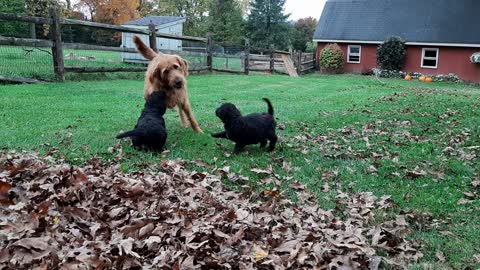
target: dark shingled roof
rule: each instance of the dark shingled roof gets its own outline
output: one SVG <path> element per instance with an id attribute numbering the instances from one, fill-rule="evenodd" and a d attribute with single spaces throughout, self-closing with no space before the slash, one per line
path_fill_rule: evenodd
<path id="1" fill-rule="evenodd" d="M 346 0 L 329 0 L 326 4 L 314 36 L 314 40 L 344 40 L 367 41 L 382 41 L 391 36 L 400 36 L 408 42 L 433 43 L 480 44 L 480 0 Z"/>
<path id="2" fill-rule="evenodd" d="M 144 17 L 139 19 L 130 21 L 123 24 L 124 25 L 146 26 L 148 26 L 151 22 L 155 25 L 159 25 L 173 22 L 185 19 L 184 17 L 166 16 L 147 16 L 149 17 Z"/>

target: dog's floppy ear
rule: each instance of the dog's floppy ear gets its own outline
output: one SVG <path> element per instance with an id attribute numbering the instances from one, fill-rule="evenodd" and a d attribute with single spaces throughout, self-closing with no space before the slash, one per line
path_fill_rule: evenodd
<path id="1" fill-rule="evenodd" d="M 179 63 L 182 68 L 182 70 L 184 74 L 185 77 L 189 75 L 189 72 L 188 71 L 189 65 L 187 61 L 179 56 L 177 56 Z"/>
<path id="2" fill-rule="evenodd" d="M 183 59 L 182 60 L 183 65 L 184 63 L 183 68 L 184 66 L 184 72 L 185 76 L 188 76 L 189 74 L 189 70 L 188 72 L 189 66 L 189 65 L 187 61 Z"/>
<path id="3" fill-rule="evenodd" d="M 146 45 L 137 35 L 133 35 L 133 40 L 139 53 L 147 59 L 149 60 L 153 60 L 158 54 Z"/>
<path id="4" fill-rule="evenodd" d="M 149 74 L 149 77 L 148 77 L 151 84 L 155 84 L 155 79 L 163 80 L 163 76 L 164 74 L 165 68 L 156 68 L 154 71 Z"/>

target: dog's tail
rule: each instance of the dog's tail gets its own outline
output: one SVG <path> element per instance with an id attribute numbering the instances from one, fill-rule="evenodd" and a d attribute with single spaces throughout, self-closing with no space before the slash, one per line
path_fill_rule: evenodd
<path id="1" fill-rule="evenodd" d="M 268 113 L 273 116 L 274 114 L 274 110 L 272 105 L 269 99 L 265 98 L 262 99 L 267 103 L 268 107 Z"/>
<path id="2" fill-rule="evenodd" d="M 133 35 L 133 40 L 139 53 L 147 59 L 149 60 L 153 60 L 158 54 L 146 45 L 137 35 Z"/>
<path id="3" fill-rule="evenodd" d="M 142 135 L 136 130 L 130 130 L 132 131 L 128 131 L 117 135 L 116 138 L 119 139 L 135 136 L 137 136 Z"/>

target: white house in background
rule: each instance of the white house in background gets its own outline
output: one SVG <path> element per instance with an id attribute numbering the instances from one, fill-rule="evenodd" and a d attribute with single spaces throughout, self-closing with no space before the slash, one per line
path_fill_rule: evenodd
<path id="1" fill-rule="evenodd" d="M 183 31 L 183 25 L 187 19 L 183 17 L 165 16 L 149 16 L 124 23 L 122 26 L 148 30 L 148 26 L 151 22 L 154 24 L 158 33 L 163 33 L 177 35 L 182 35 Z M 157 38 L 157 48 L 160 50 L 182 50 L 182 41 L 178 40 L 161 38 Z M 124 53 L 122 55 L 122 62 L 147 62 L 139 53 Z M 132 38 L 132 33 L 122 32 L 122 47 L 131 48 L 135 48 Z M 149 44 L 149 37 L 146 35 L 136 34 L 147 44 Z"/>

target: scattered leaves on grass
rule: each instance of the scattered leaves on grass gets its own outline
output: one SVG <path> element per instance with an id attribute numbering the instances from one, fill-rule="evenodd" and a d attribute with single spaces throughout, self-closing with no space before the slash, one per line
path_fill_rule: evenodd
<path id="1" fill-rule="evenodd" d="M 473 255 L 473 256 L 475 263 L 480 263 L 480 253 L 478 254 Z"/>
<path id="2" fill-rule="evenodd" d="M 441 251 L 437 251 L 436 253 L 436 257 L 440 263 L 442 263 L 446 261 L 446 259 L 444 253 Z"/>
<path id="3" fill-rule="evenodd" d="M 367 269 L 378 269 L 380 264 L 398 268 L 418 260 L 422 255 L 418 250 L 418 245 L 405 238 L 411 230 L 404 216 L 376 218 L 376 210 L 392 207 L 389 196 L 379 199 L 371 193 L 352 194 L 339 192 L 336 201 L 339 210 L 324 210 L 317 205 L 315 196 L 298 183 L 292 183 L 299 202 L 294 203 L 275 190 L 267 191 L 268 200 L 252 200 L 242 192 L 229 190 L 222 183 L 219 176 L 207 173 L 190 172 L 184 169 L 186 162 L 179 160 L 165 161 L 136 172 L 123 173 L 116 162 L 107 163 L 95 158 L 80 167 L 73 167 L 51 159 L 31 154 L 0 153 L 0 181 L 11 185 L 11 189 L 22 191 L 23 195 L 14 197 L 9 207 L 2 206 L 0 218 L 0 268 L 31 269 L 229 269 Z"/>
<path id="4" fill-rule="evenodd" d="M 427 175 L 427 172 L 423 170 L 419 170 L 417 167 L 415 170 L 409 171 L 406 172 L 406 176 L 409 178 L 415 179 L 416 178 Z"/>
<path id="5" fill-rule="evenodd" d="M 464 198 L 460 198 L 462 199 L 459 199 L 457 203 L 459 205 L 463 205 L 472 204 L 476 201 L 467 199 Z"/>

